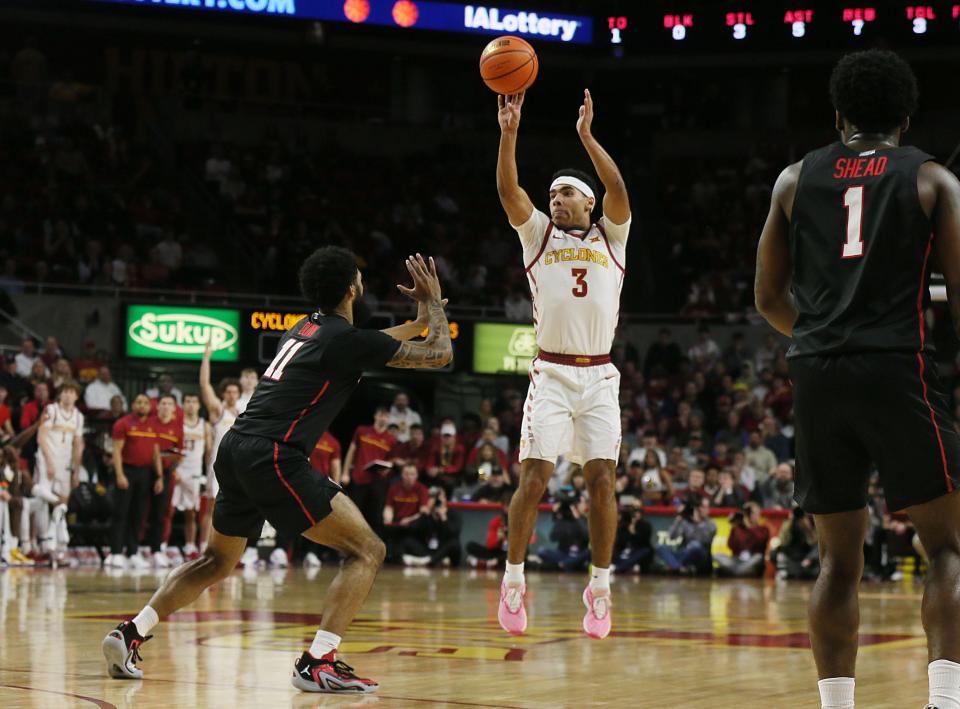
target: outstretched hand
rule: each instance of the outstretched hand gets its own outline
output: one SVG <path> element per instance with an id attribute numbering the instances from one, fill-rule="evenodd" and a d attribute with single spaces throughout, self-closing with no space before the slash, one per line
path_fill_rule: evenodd
<path id="1" fill-rule="evenodd" d="M 439 300 L 441 296 L 441 290 L 434 260 L 431 256 L 427 263 L 419 253 L 414 257 L 408 257 L 405 262 L 406 267 L 412 278 L 413 282 L 412 288 L 397 284 L 400 292 L 419 303 L 434 300 Z"/>
<path id="2" fill-rule="evenodd" d="M 525 91 L 518 94 L 505 96 L 503 95 L 498 95 L 498 121 L 503 133 L 515 133 L 518 131 L 521 114 L 521 109 L 524 99 Z"/>
<path id="3" fill-rule="evenodd" d="M 585 138 L 591 136 L 591 130 L 594 113 L 592 97 L 590 93 L 589 89 L 584 89 L 584 100 L 579 110 L 579 117 L 576 126 L 577 131 L 581 138 Z"/>

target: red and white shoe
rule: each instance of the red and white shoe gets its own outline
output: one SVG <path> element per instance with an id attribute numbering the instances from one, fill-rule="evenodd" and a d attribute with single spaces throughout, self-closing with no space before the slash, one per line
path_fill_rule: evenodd
<path id="1" fill-rule="evenodd" d="M 582 597 L 587 610 L 583 620 L 583 629 L 588 636 L 597 639 L 603 639 L 609 634 L 612 627 L 610 589 L 600 589 L 595 594 L 588 583 Z"/>
<path id="2" fill-rule="evenodd" d="M 526 588 L 525 584 L 517 585 L 509 585 L 502 580 L 498 614 L 498 619 L 502 628 L 512 635 L 520 635 L 525 632 L 527 625 L 527 617 L 524 604 Z"/>
<path id="3" fill-rule="evenodd" d="M 116 679 L 142 679 L 143 671 L 137 666 L 137 662 L 143 661 L 139 653 L 140 645 L 153 637 L 149 636 L 144 637 L 140 635 L 132 621 L 124 621 L 118 625 L 116 629 L 107 634 L 102 643 L 102 651 L 107 664 L 107 671 L 109 676 Z"/>
<path id="4" fill-rule="evenodd" d="M 317 660 L 306 650 L 295 664 L 295 669 L 291 679 L 292 686 L 304 692 L 337 693 L 373 693 L 378 689 L 378 685 L 374 680 L 356 677 L 352 668 L 336 658 L 336 651 L 332 651 Z"/>

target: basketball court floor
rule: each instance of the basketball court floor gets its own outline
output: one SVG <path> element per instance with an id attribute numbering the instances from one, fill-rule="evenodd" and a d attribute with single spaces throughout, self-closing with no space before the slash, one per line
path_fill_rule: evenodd
<path id="1" fill-rule="evenodd" d="M 615 621 L 613 635 L 604 641 L 589 640 L 581 633 L 583 575 L 529 574 L 530 634 L 514 639 L 501 632 L 496 617 L 500 571 L 474 572 L 385 569 L 341 648 L 344 660 L 382 685 L 377 695 L 349 697 L 299 693 L 288 684 L 294 658 L 309 644 L 317 626 L 322 595 L 334 571 L 327 567 L 312 575 L 300 570 L 237 573 L 156 629 L 154 638 L 143 647 L 145 679 L 127 682 L 106 679 L 100 652 L 101 637 L 116 623 L 140 610 L 159 580 L 156 575 L 86 569 L 36 570 L 11 569 L 0 573 L 0 708 L 28 707 L 212 707 L 272 709 L 276 707 L 577 707 L 816 708 L 819 704 L 804 622 L 809 583 L 774 581 L 718 581 L 647 577 L 617 577 L 614 582 Z M 920 587 L 907 582 L 863 586 L 862 632 L 857 693 L 858 707 L 923 707 L 927 692 L 926 655 L 919 617 Z"/>

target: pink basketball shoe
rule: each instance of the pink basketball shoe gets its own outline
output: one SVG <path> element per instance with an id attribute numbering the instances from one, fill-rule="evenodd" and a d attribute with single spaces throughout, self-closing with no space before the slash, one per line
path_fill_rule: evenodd
<path id="1" fill-rule="evenodd" d="M 610 610 L 611 602 L 609 589 L 598 590 L 596 596 L 588 583 L 582 597 L 587 610 L 583 620 L 583 629 L 588 636 L 597 639 L 604 639 L 610 632 L 612 623 Z"/>
<path id="2" fill-rule="evenodd" d="M 527 627 L 527 617 L 524 605 L 524 598 L 526 590 L 525 584 L 518 586 L 508 585 L 504 580 L 501 585 L 501 590 L 498 614 L 498 619 L 502 628 L 512 635 L 522 635 Z"/>

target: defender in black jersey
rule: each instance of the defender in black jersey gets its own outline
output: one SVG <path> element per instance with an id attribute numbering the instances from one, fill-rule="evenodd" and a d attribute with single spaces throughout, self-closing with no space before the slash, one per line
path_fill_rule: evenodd
<path id="1" fill-rule="evenodd" d="M 259 535 L 265 518 L 280 531 L 299 535 L 346 554 L 346 561 L 329 588 L 322 611 L 323 621 L 312 646 L 296 663 L 291 683 L 305 692 L 373 692 L 377 684 L 357 676 L 335 656 L 338 643 L 368 593 L 384 557 L 385 547 L 338 485 L 314 472 L 308 458 L 316 443 L 357 386 L 364 371 L 381 367 L 434 368 L 446 365 L 453 355 L 434 260 L 425 261 L 419 254 L 405 262 L 415 285 L 398 289 L 419 303 L 419 316 L 416 322 L 383 331 L 366 331 L 353 327 L 353 304 L 364 290 L 354 254 L 337 247 L 323 247 L 304 262 L 300 275 L 303 295 L 319 309 L 287 332 L 246 409 L 221 442 L 215 467 L 219 486 L 209 544 L 199 559 L 182 565 L 171 573 L 140 614 L 111 632 L 102 643 L 109 674 L 119 678 L 140 678 L 139 647 L 159 620 L 194 600 L 204 589 L 227 576 L 237 566 L 248 537 Z M 406 342 L 420 335 L 426 325 L 429 335 L 423 342 Z"/>
<path id="2" fill-rule="evenodd" d="M 951 311 L 960 330 L 960 185 L 954 175 L 918 149 L 899 145 L 917 101 L 916 81 L 909 66 L 895 54 L 876 50 L 848 55 L 836 66 L 830 83 L 841 141 L 810 153 L 783 171 L 775 186 L 771 209 L 757 248 L 756 307 L 775 328 L 794 340 L 788 355 L 793 384 L 797 455 L 796 502 L 816 518 L 823 569 L 811 595 L 810 630 L 824 705 L 852 707 L 859 616 L 857 586 L 863 570 L 863 546 L 869 523 L 866 507 L 868 476 L 876 465 L 890 510 L 906 510 L 930 559 L 922 610 L 931 661 L 946 662 L 956 673 L 956 700 L 960 697 L 960 649 L 960 497 L 960 442 L 933 359 L 924 321 L 930 270 L 936 261 L 945 275 Z M 934 672 L 944 668 L 931 663 L 931 688 Z"/>

